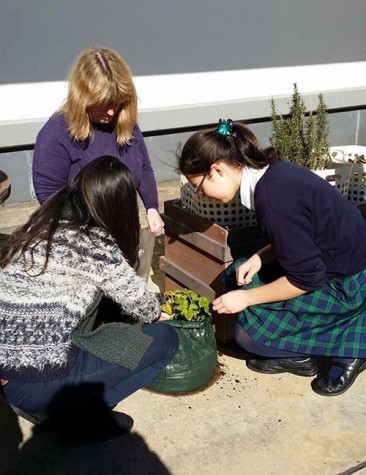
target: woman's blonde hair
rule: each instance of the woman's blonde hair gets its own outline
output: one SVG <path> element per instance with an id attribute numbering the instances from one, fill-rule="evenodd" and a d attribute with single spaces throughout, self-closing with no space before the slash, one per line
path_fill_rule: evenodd
<path id="1" fill-rule="evenodd" d="M 94 106 L 110 104 L 122 104 L 115 125 L 115 131 L 117 135 L 117 142 L 122 145 L 130 142 L 137 119 L 137 96 L 130 69 L 120 55 L 115 51 L 109 48 L 100 48 L 92 47 L 83 51 L 72 66 L 68 76 L 69 86 L 68 95 L 64 103 L 56 113 L 66 113 L 70 134 L 76 140 L 81 141 L 92 137 L 93 131 L 87 108 Z"/>

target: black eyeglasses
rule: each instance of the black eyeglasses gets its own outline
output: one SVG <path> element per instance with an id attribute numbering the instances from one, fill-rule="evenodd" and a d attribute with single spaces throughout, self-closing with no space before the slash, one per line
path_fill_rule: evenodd
<path id="1" fill-rule="evenodd" d="M 204 194 L 202 190 L 202 187 L 204 182 L 206 178 L 209 173 L 209 171 L 207 171 L 204 175 L 201 181 L 198 186 L 192 186 L 194 194 L 196 194 L 198 196 L 203 196 Z"/>

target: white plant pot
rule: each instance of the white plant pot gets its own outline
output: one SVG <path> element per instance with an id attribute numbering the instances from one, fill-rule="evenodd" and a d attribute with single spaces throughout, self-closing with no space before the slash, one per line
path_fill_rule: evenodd
<path id="1" fill-rule="evenodd" d="M 348 165 L 355 162 L 358 157 L 362 157 L 366 159 L 366 146 L 348 145 L 344 146 L 337 146 L 329 148 L 329 157 L 330 159 L 328 163 L 329 168 L 336 168 L 340 166 Z"/>

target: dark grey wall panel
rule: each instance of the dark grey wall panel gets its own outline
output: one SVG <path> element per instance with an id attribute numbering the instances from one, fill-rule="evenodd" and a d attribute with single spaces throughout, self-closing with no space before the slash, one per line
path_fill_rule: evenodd
<path id="1" fill-rule="evenodd" d="M 20 151 L 18 152 L 4 153 L 0 154 L 0 169 L 4 171 L 8 176 L 11 182 L 11 194 L 5 203 L 9 204 L 14 203 L 28 202 L 36 199 L 33 190 L 31 174 L 31 170 L 33 151 Z"/>
<path id="2" fill-rule="evenodd" d="M 366 146 L 366 110 L 362 110 L 360 111 L 359 130 L 358 135 L 358 139 L 357 143 L 360 145 Z"/>
<path id="3" fill-rule="evenodd" d="M 166 181 L 178 178 L 177 169 L 177 155 L 181 147 L 192 133 L 193 132 L 181 133 L 146 137 L 145 140 L 153 168 L 158 181 Z"/>
<path id="4" fill-rule="evenodd" d="M 350 111 L 348 112 L 341 112 L 337 113 L 329 114 L 329 143 L 333 146 L 345 145 L 349 145 L 356 144 L 356 139 L 359 132 L 359 123 L 360 111 Z M 363 145 L 361 142 L 357 142 L 358 145 Z"/>
<path id="5" fill-rule="evenodd" d="M 102 2 L 98 0 L 14 0 L 2 2 L 0 20 L 0 45 L 1 83 L 63 80 L 77 53 L 90 45 L 106 45 L 117 49 L 129 63 L 135 75 L 194 72 L 356 61 L 366 60 L 366 4 L 365 0 L 225 0 L 106 0 Z"/>

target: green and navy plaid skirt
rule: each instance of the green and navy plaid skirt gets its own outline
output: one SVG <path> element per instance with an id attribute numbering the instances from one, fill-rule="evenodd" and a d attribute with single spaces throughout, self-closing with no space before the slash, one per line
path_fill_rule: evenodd
<path id="1" fill-rule="evenodd" d="M 303 354 L 345 357 L 353 357 L 366 358 L 366 269 L 360 273 L 341 279 L 333 279 L 324 284 L 320 290 L 314 291 L 289 300 L 257 305 L 249 307 L 238 314 L 237 319 L 242 328 L 253 340 L 270 347 Z M 224 272 L 222 277 L 228 290 L 232 290 L 242 288 L 247 289 L 268 283 L 268 280 L 262 280 L 259 273 L 254 276 L 251 284 L 242 287 L 237 286 L 235 270 L 245 259 L 240 259 L 231 264 Z M 272 280 L 278 277 L 273 275 Z"/>

